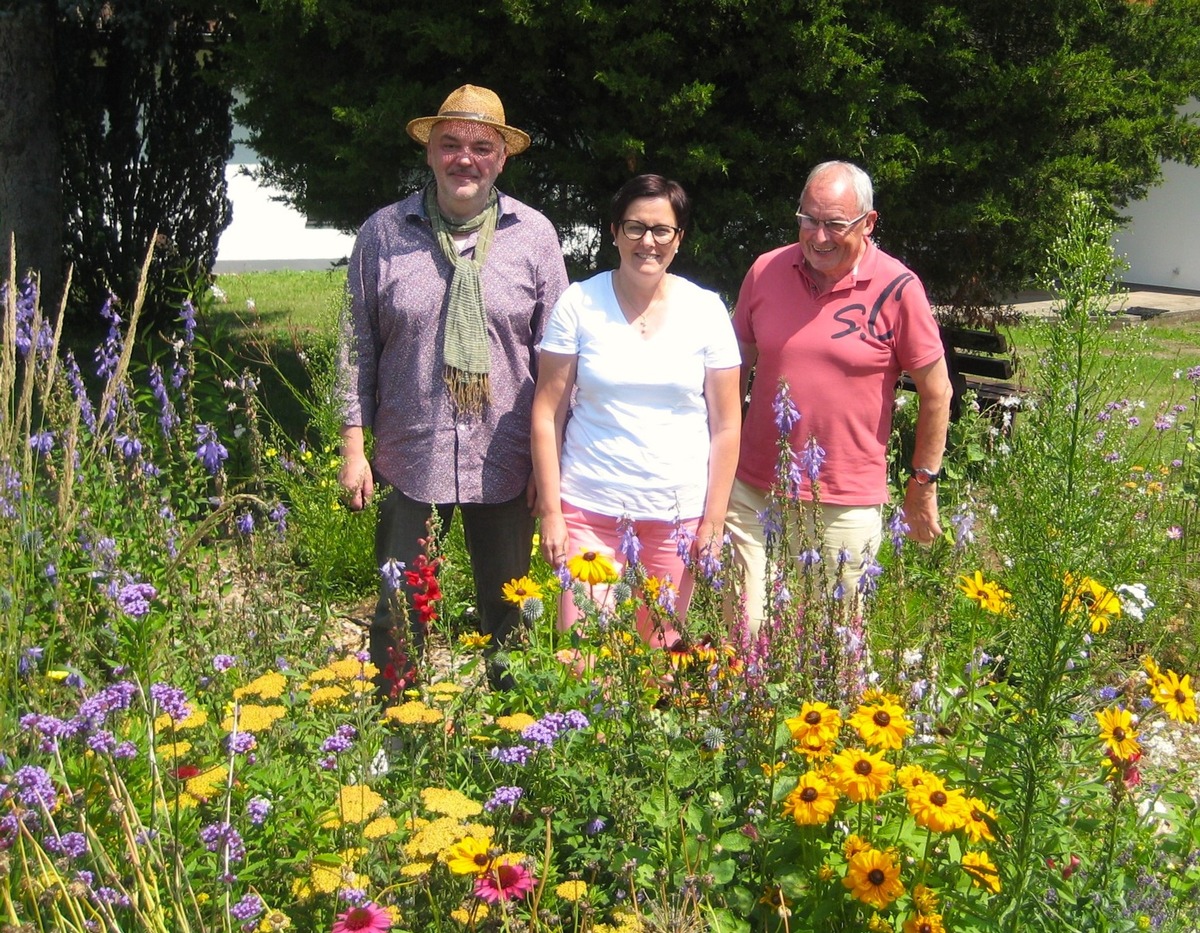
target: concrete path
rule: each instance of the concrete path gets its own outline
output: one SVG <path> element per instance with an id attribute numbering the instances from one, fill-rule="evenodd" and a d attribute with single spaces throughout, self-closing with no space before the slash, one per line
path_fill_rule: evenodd
<path id="1" fill-rule="evenodd" d="M 1168 319 L 1175 323 L 1200 321 L 1200 292 L 1164 289 L 1133 284 L 1125 286 L 1127 292 L 1124 303 L 1114 303 L 1114 310 L 1122 308 L 1116 319 L 1131 323 L 1153 319 Z M 1050 316 L 1053 312 L 1053 301 L 1047 292 L 1027 291 L 1018 294 L 1012 301 L 1013 309 L 1022 314 L 1032 316 Z"/>

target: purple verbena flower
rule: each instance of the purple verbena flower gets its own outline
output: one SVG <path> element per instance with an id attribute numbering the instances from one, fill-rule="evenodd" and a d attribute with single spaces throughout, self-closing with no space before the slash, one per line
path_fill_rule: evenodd
<path id="1" fill-rule="evenodd" d="M 533 753 L 533 748 L 523 745 L 517 745 L 506 748 L 494 747 L 489 752 L 490 757 L 502 764 L 517 765 L 525 765 Z"/>
<path id="2" fill-rule="evenodd" d="M 44 768 L 34 765 L 24 765 L 15 772 L 12 779 L 17 801 L 25 807 L 36 810 L 44 808 L 52 812 L 58 804 L 58 796 L 48 772 Z"/>
<path id="3" fill-rule="evenodd" d="M 225 743 L 227 751 L 233 754 L 246 754 L 257 748 L 257 740 L 253 733 L 244 731 L 238 731 L 227 736 Z"/>
<path id="4" fill-rule="evenodd" d="M 212 663 L 213 669 L 219 673 L 226 672 L 237 665 L 237 660 L 234 656 L 227 654 L 217 654 L 213 659 Z"/>
<path id="5" fill-rule="evenodd" d="M 149 613 L 151 606 L 151 601 L 157 597 L 157 590 L 151 583 L 137 582 L 131 582 L 121 587 L 117 593 L 116 600 L 118 607 L 123 614 L 132 618 L 141 618 Z"/>
<path id="6" fill-rule="evenodd" d="M 248 893 L 230 907 L 229 912 L 232 918 L 244 924 L 259 916 L 264 911 L 264 903 L 259 895 L 252 893 Z"/>
<path id="7" fill-rule="evenodd" d="M 500 786 L 495 789 L 492 796 L 484 805 L 486 811 L 493 812 L 503 806 L 513 807 L 523 794 L 523 789 L 518 786 Z"/>
<path id="8" fill-rule="evenodd" d="M 47 851 L 64 856 L 70 859 L 77 859 L 83 856 L 88 850 L 87 840 L 83 833 L 77 832 L 68 832 L 58 836 L 50 835 L 43 839 L 43 846 Z"/>
<path id="9" fill-rule="evenodd" d="M 157 682 L 152 684 L 149 690 L 150 695 L 157 708 L 168 715 L 175 722 L 180 722 L 188 718 L 192 714 L 192 709 L 186 698 L 186 695 L 182 689 L 166 682 Z"/>
<path id="10" fill-rule="evenodd" d="M 238 516 L 235 522 L 237 533 L 245 537 L 249 537 L 254 533 L 255 527 L 255 522 L 253 513 L 249 511 L 245 511 Z"/>
<path id="11" fill-rule="evenodd" d="M 261 796 L 257 796 L 247 801 L 246 807 L 246 811 L 251 824 L 256 825 L 262 825 L 265 821 L 271 809 L 271 802 L 266 798 Z"/>
<path id="12" fill-rule="evenodd" d="M 230 862 L 239 862 L 245 857 L 245 846 L 239 833 L 227 822 L 207 824 L 199 830 L 199 836 L 202 843 L 208 851 L 218 853 L 227 853 Z"/>

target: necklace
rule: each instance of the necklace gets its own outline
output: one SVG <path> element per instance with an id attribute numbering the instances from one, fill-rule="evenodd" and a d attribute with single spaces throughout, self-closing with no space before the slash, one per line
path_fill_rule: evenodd
<path id="1" fill-rule="evenodd" d="M 651 315 L 660 301 L 657 297 L 651 298 L 644 309 L 631 319 L 629 315 L 633 303 L 622 295 L 622 289 L 619 284 L 619 280 L 614 273 L 612 280 L 612 287 L 620 309 L 630 325 L 636 327 L 640 335 L 645 336 L 651 323 Z"/>

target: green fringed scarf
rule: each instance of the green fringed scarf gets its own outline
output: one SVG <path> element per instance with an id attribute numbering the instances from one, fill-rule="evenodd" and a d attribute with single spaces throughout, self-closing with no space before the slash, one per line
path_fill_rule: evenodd
<path id="1" fill-rule="evenodd" d="M 479 215 L 463 223 L 457 223 L 444 217 L 438 208 L 436 184 L 430 183 L 424 191 L 424 205 L 434 233 L 444 255 L 454 268 L 449 290 L 446 323 L 443 340 L 444 380 L 459 411 L 479 414 L 490 397 L 489 377 L 490 363 L 486 316 L 481 279 L 481 271 L 494 237 L 498 219 L 498 198 L 494 188 L 490 193 L 487 205 Z M 478 236 L 473 258 L 462 257 L 455 245 L 453 235 L 476 232 Z"/>

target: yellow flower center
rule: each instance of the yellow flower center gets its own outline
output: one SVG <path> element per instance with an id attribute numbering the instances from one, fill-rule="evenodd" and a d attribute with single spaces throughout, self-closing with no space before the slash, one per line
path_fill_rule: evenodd
<path id="1" fill-rule="evenodd" d="M 874 868 L 867 874 L 867 878 L 870 883 L 875 886 L 880 886 L 886 881 L 886 875 L 880 868 Z"/>
<path id="2" fill-rule="evenodd" d="M 871 762 L 865 759 L 861 759 L 856 762 L 853 769 L 857 774 L 865 776 L 871 774 L 872 770 Z"/>
<path id="3" fill-rule="evenodd" d="M 800 794 L 800 799 L 806 803 L 810 803 L 818 798 L 818 793 L 816 789 L 812 787 L 805 787 Z"/>
<path id="4" fill-rule="evenodd" d="M 596 552 L 592 551 L 587 551 L 582 555 L 584 560 L 588 562 L 591 562 L 596 560 L 598 556 Z"/>
<path id="5" fill-rule="evenodd" d="M 936 806 L 941 807 L 945 805 L 948 799 L 946 794 L 942 791 L 934 791 L 930 796 L 930 801 Z"/>
<path id="6" fill-rule="evenodd" d="M 1177 689 L 1174 695 L 1176 702 L 1180 704 L 1185 704 L 1188 699 L 1187 693 L 1186 695 L 1182 689 Z"/>
<path id="7" fill-rule="evenodd" d="M 818 725 L 821 721 L 821 716 L 819 712 L 815 711 L 811 711 L 805 715 L 804 720 L 808 725 Z"/>
<path id="8" fill-rule="evenodd" d="M 1124 741 L 1126 737 L 1126 731 L 1120 726 L 1114 728 L 1112 734 L 1115 740 L 1119 742 Z"/>
<path id="9" fill-rule="evenodd" d="M 891 719 L 889 714 L 883 710 L 879 710 L 874 714 L 873 719 L 874 723 L 878 726 L 885 728 L 890 724 Z"/>

